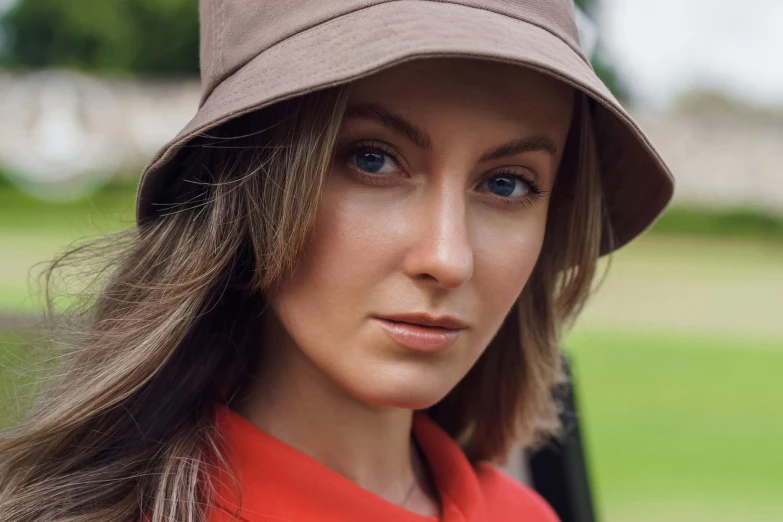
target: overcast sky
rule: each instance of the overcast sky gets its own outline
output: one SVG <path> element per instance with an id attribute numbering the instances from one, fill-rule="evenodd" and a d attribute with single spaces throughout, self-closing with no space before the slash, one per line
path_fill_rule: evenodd
<path id="1" fill-rule="evenodd" d="M 659 106 L 667 104 L 683 91 L 696 86 L 714 87 L 751 102 L 783 106 L 783 0 L 601 0 L 603 6 L 598 21 L 601 31 L 602 44 L 640 102 Z"/>
<path id="2" fill-rule="evenodd" d="M 662 107 L 671 102 L 684 91 L 695 86 L 708 86 L 727 91 L 735 97 L 762 104 L 783 105 L 783 0 L 598 0 L 603 6 L 597 20 L 601 33 L 602 45 L 640 104 Z M 0 0 L 1 12 L 16 0 Z"/>

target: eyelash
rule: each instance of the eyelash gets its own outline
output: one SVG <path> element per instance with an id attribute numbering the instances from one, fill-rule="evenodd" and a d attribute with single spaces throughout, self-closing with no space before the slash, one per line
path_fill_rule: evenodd
<path id="1" fill-rule="evenodd" d="M 519 206 L 524 207 L 534 204 L 542 198 L 546 191 L 538 185 L 532 176 L 510 171 L 498 171 L 493 173 L 482 182 L 497 176 L 506 176 L 518 179 L 525 183 L 529 188 L 529 193 L 521 198 L 495 197 L 503 206 L 513 207 Z"/>
<path id="2" fill-rule="evenodd" d="M 507 207 L 524 207 L 533 204 L 543 197 L 548 192 L 538 184 L 532 176 L 510 171 L 496 171 L 482 181 L 482 183 L 496 176 L 506 176 L 518 179 L 528 185 L 529 189 L 529 194 L 520 199 L 518 199 L 497 196 L 492 199 Z M 357 142 L 346 149 L 342 154 L 343 159 L 346 160 L 356 153 L 362 151 L 366 151 L 381 152 L 389 155 L 399 166 L 405 163 L 401 156 L 397 151 L 381 142 L 373 141 L 367 142 Z M 382 178 L 376 175 L 370 175 L 354 167 L 349 166 L 353 173 L 371 184 L 382 185 Z"/>

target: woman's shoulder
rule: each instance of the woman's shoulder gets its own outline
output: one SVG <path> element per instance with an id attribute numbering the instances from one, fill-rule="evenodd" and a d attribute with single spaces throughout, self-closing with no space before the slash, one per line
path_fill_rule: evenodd
<path id="1" fill-rule="evenodd" d="M 559 518 L 549 504 L 534 490 L 528 486 L 521 483 L 493 464 L 486 462 L 477 462 L 474 467 L 483 492 L 490 520 L 500 522 L 509 522 L 523 520 L 530 522 L 559 522 Z"/>

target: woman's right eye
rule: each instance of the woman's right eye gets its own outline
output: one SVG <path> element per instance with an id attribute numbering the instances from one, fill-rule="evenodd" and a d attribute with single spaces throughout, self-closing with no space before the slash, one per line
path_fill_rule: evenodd
<path id="1" fill-rule="evenodd" d="M 374 173 L 378 173 L 389 172 L 388 168 L 393 161 L 384 151 L 375 151 L 371 149 L 365 149 L 365 150 L 354 153 L 355 158 L 354 162 L 355 166 L 365 172 Z M 383 167 L 387 167 L 386 171 Z"/>
<path id="2" fill-rule="evenodd" d="M 399 167 L 398 162 L 392 153 L 376 146 L 358 146 L 351 151 L 347 159 L 350 167 L 362 173 L 375 174 L 394 174 Z"/>

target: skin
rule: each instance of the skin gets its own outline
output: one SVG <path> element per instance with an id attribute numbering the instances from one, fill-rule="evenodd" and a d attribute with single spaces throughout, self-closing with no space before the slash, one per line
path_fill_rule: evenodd
<path id="1" fill-rule="evenodd" d="M 573 108 L 573 90 L 561 82 L 521 67 L 494 62 L 463 59 L 430 59 L 405 62 L 358 81 L 349 100 L 349 116 L 342 123 L 331 171 L 319 206 L 314 231 L 296 270 L 269 299 L 271 313 L 264 313 L 264 357 L 255 387 L 237 410 L 261 428 L 392 503 L 400 504 L 415 481 L 414 489 L 404 507 L 421 515 L 438 515 L 437 495 L 426 475 L 426 467 L 410 438 L 412 410 L 430 407 L 446 395 L 472 367 L 500 327 L 528 279 L 541 250 L 552 189 L 570 125 Z M 454 316 L 467 324 L 454 344 L 438 353 L 423 353 L 398 345 L 379 325 L 374 316 L 415 312 Z M 374 104 L 405 118 L 429 137 L 427 148 L 354 108 Z M 534 149 L 482 162 L 481 155 L 513 140 L 525 139 L 539 147 L 544 137 L 554 150 Z M 488 181 L 499 175 L 514 188 L 510 196 L 502 195 Z M 367 170 L 368 158 L 381 167 Z"/>

